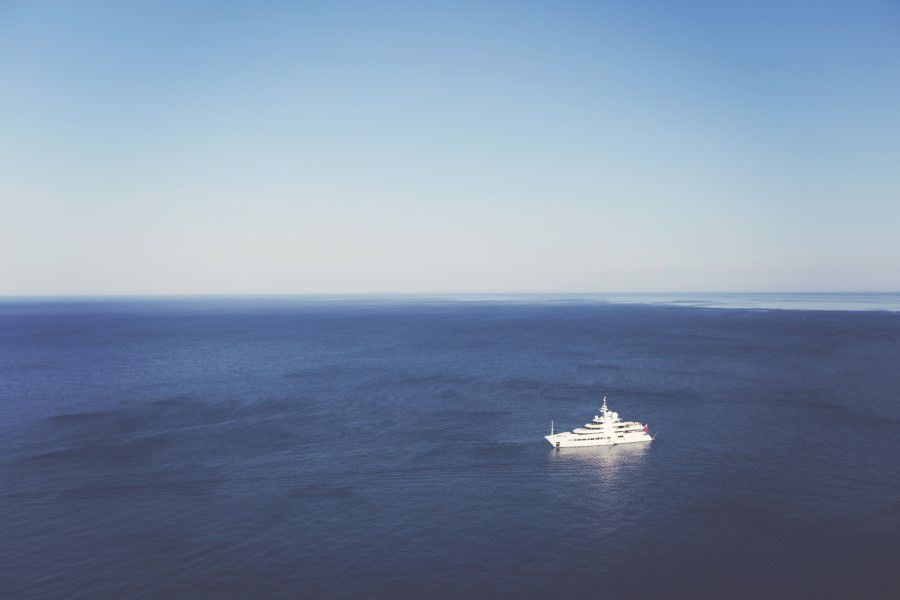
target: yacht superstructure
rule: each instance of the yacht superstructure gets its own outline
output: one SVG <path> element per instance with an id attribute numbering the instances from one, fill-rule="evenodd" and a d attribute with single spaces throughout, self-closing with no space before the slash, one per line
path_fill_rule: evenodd
<path id="1" fill-rule="evenodd" d="M 617 412 L 610 411 L 607 406 L 606 397 L 604 397 L 600 412 L 587 424 L 570 432 L 554 433 L 552 421 L 550 434 L 544 437 L 554 448 L 611 445 L 638 442 L 649 442 L 653 440 L 648 431 L 648 426 L 637 422 L 622 421 Z"/>

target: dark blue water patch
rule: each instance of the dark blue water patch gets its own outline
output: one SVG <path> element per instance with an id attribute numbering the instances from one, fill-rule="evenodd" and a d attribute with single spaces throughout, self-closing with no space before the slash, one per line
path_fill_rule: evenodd
<path id="1" fill-rule="evenodd" d="M 0 445 L 0 596 L 28 598 L 214 597 L 329 598 L 544 598 L 597 592 L 605 597 L 768 598 L 885 596 L 900 584 L 894 565 L 900 556 L 900 315 L 887 313 L 730 310 L 569 302 L 348 301 L 278 298 L 0 303 L 0 392 L 4 407 Z M 562 430 L 590 420 L 603 394 L 624 417 L 648 422 L 658 439 L 649 445 L 554 451 L 542 440 L 552 418 Z"/>

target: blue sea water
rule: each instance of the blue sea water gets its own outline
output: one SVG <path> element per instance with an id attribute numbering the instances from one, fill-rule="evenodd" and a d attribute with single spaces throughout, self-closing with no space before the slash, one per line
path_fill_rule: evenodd
<path id="1" fill-rule="evenodd" d="M 741 297 L 291 298 L 6 299 L 0 303 L 0 597 L 10 598 L 843 598 L 895 595 L 900 587 L 900 318 L 898 296 L 875 297 Z M 543 439 L 551 419 L 567 430 L 588 421 L 603 394 L 623 417 L 650 423 L 653 444 L 553 451 Z"/>

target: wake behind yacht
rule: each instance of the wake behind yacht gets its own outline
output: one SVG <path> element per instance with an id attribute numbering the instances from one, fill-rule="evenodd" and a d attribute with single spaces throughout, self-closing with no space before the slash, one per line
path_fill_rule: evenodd
<path id="1" fill-rule="evenodd" d="M 592 421 L 570 432 L 554 433 L 553 422 L 551 422 L 551 434 L 544 437 L 554 448 L 612 445 L 637 442 L 649 442 L 653 440 L 649 433 L 648 426 L 637 422 L 630 422 L 622 421 L 617 412 L 610 411 L 607 406 L 606 397 L 604 396 L 600 412 Z"/>

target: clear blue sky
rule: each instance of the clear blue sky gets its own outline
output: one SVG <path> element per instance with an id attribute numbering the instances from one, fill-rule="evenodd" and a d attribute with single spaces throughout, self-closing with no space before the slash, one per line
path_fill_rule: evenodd
<path id="1" fill-rule="evenodd" d="M 705 291 L 900 290 L 900 3 L 887 1 L 604 2 L 12 2 L 0 0 L 0 294 Z"/>

